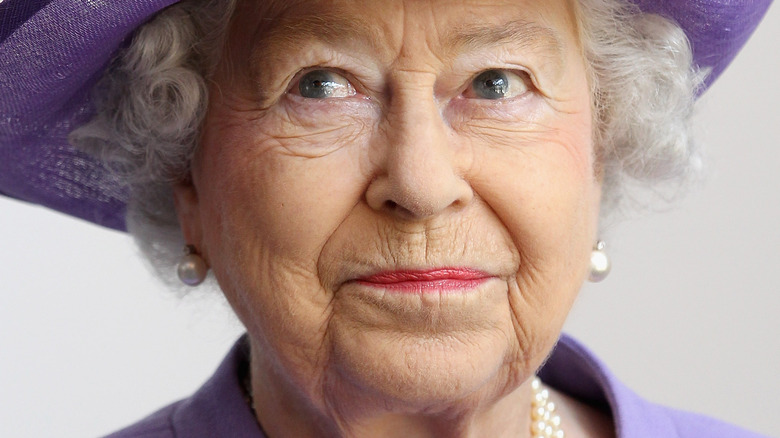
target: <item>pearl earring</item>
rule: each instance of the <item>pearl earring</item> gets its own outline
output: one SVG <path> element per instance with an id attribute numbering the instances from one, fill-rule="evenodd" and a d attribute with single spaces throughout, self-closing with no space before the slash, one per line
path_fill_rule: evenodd
<path id="1" fill-rule="evenodd" d="M 177 266 L 177 273 L 180 280 L 185 284 L 191 286 L 197 286 L 205 280 L 208 272 L 208 268 L 204 260 L 197 252 L 193 245 L 186 245 L 184 249 L 184 253 Z"/>
<path id="2" fill-rule="evenodd" d="M 591 253 L 590 260 L 590 271 L 589 280 L 592 282 L 599 282 L 605 279 L 609 273 L 611 268 L 611 264 L 608 256 L 604 250 L 606 246 L 603 241 L 598 241 Z"/>

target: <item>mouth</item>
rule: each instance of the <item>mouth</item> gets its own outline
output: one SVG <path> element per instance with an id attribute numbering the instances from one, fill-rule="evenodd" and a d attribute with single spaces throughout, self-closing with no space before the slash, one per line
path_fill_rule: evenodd
<path id="1" fill-rule="evenodd" d="M 437 268 L 439 269 L 415 270 L 398 270 L 381 272 L 356 279 L 356 283 L 373 288 L 382 289 L 386 291 L 400 293 L 413 293 L 417 294 L 425 293 L 463 292 L 475 288 L 494 277 L 494 276 L 479 270 L 468 268 Z"/>

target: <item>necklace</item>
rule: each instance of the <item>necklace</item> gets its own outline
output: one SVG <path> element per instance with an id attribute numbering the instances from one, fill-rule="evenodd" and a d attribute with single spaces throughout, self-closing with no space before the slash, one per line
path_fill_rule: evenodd
<path id="1" fill-rule="evenodd" d="M 550 394 L 548 389 L 544 388 L 541 381 L 538 377 L 534 377 L 531 384 L 533 393 L 532 402 L 532 412 L 531 417 L 532 421 L 531 428 L 533 438 L 565 438 L 564 432 L 560 428 L 561 421 L 560 416 L 555 413 L 556 406 L 550 399 Z"/>
<path id="2" fill-rule="evenodd" d="M 559 415 L 555 414 L 555 404 L 549 400 L 550 396 L 549 390 L 543 387 L 541 380 L 537 377 L 534 377 L 531 384 L 533 397 L 532 396 L 531 431 L 533 438 L 565 438 L 564 431 L 560 429 L 561 420 Z M 244 399 L 252 411 L 253 416 L 257 418 L 252 395 L 250 375 L 247 369 L 243 371 L 241 380 Z"/>

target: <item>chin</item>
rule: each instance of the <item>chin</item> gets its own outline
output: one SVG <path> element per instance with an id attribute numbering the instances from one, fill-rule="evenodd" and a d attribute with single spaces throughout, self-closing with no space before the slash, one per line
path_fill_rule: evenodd
<path id="1" fill-rule="evenodd" d="M 332 337 L 334 347 L 332 361 L 333 371 L 338 374 L 337 381 L 349 382 L 358 397 L 362 397 L 364 403 L 379 402 L 397 412 L 414 412 L 452 409 L 456 406 L 478 403 L 487 398 L 497 397 L 514 388 L 513 383 L 524 380 L 516 374 L 528 374 L 518 360 L 513 360 L 511 352 L 518 351 L 508 343 L 509 336 L 503 331 L 497 331 L 449 333 L 408 333 L 377 330 L 362 330 L 357 333 L 351 330 L 337 330 Z"/>

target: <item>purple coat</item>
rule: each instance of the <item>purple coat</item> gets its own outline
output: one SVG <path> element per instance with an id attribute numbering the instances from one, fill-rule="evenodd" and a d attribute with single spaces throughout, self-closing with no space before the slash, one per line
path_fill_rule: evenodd
<path id="1" fill-rule="evenodd" d="M 583 346 L 564 334 L 539 375 L 546 384 L 593 406 L 611 410 L 618 438 L 754 438 L 762 436 L 700 415 L 667 408 L 644 400 L 617 380 L 596 357 Z M 109 436 L 109 438 L 214 438 L 219 437 L 242 438 L 265 438 L 244 398 L 239 376 L 241 368 L 247 366 L 248 354 L 247 341 L 243 338 L 237 342 L 211 378 L 192 396 L 167 406 L 139 422 Z"/>

